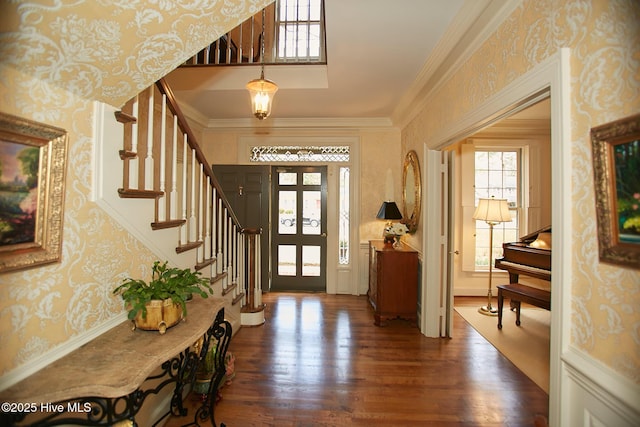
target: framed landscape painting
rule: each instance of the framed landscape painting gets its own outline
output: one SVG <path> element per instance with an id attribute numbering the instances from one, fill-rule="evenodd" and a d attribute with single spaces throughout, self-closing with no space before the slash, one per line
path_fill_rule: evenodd
<path id="1" fill-rule="evenodd" d="M 591 132 L 593 154 L 599 248 L 599 253 L 601 261 L 640 269 L 640 114 L 593 128 Z"/>
<path id="2" fill-rule="evenodd" d="M 67 134 L 64 130 L 6 114 L 0 112 L 0 273 L 26 268 L 58 261 L 61 253 L 67 144 Z"/>

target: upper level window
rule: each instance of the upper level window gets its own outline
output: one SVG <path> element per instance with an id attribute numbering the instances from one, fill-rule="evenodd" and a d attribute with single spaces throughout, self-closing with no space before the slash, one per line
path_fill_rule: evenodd
<path id="1" fill-rule="evenodd" d="M 324 41 L 322 19 L 322 0 L 279 0 L 276 17 L 277 39 L 277 62 L 293 61 L 298 62 L 306 60 L 313 61 L 321 61 Z"/>

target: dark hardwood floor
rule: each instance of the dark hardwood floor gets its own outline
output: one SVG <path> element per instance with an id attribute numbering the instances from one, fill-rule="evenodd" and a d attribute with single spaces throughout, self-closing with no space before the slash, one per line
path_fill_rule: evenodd
<path id="1" fill-rule="evenodd" d="M 227 427 L 262 426 L 345 426 L 349 425 L 386 426 L 534 426 L 534 416 L 548 414 L 548 395 L 504 357 L 456 313 L 453 339 L 428 338 L 421 335 L 417 327 L 405 321 L 394 320 L 384 327 L 373 326 L 373 315 L 365 297 L 301 293 L 269 293 L 263 297 L 267 306 L 266 325 L 241 329 L 231 342 L 230 351 L 236 356 L 234 381 L 221 390 L 222 399 L 216 406 L 216 421 L 225 423 Z M 175 427 L 191 420 L 197 396 L 187 397 L 190 406 L 188 418 L 170 418 L 165 426 Z M 479 299 L 459 299 L 456 304 L 479 304 Z"/>

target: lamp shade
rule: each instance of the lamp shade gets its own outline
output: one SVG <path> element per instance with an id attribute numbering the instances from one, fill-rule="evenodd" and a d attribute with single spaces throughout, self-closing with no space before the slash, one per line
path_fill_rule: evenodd
<path id="1" fill-rule="evenodd" d="M 391 201 L 385 201 L 382 205 L 376 217 L 376 218 L 380 219 L 389 220 L 397 220 L 402 219 L 402 215 L 399 210 L 395 202 Z"/>
<path id="2" fill-rule="evenodd" d="M 477 207 L 472 217 L 477 220 L 483 220 L 489 223 L 495 223 L 508 222 L 512 220 L 507 200 L 505 199 L 485 198 L 481 198 Z"/>

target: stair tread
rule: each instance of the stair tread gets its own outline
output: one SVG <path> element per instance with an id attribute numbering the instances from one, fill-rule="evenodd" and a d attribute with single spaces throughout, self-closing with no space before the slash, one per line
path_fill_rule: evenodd
<path id="1" fill-rule="evenodd" d="M 243 300 L 243 299 L 245 295 L 243 291 L 242 293 L 240 293 L 235 297 L 234 297 L 232 301 L 232 305 L 236 305 Z"/>
<path id="2" fill-rule="evenodd" d="M 119 188 L 118 193 L 121 198 L 133 198 L 150 199 L 154 199 L 163 196 L 164 192 L 161 191 L 149 190 L 130 189 Z"/>
<path id="3" fill-rule="evenodd" d="M 197 241 L 195 242 L 190 242 L 176 247 L 176 253 L 182 253 L 191 250 L 195 249 L 203 245 L 203 241 Z"/>
<path id="4" fill-rule="evenodd" d="M 237 284 L 235 283 L 231 283 L 233 284 L 228 285 L 228 287 L 224 289 L 223 290 L 223 295 L 226 295 L 234 290 L 237 286 Z"/>
<path id="5" fill-rule="evenodd" d="M 169 220 L 152 222 L 150 227 L 154 230 L 164 229 L 169 228 L 173 228 L 181 226 L 185 223 L 186 223 L 186 220 L 182 219 L 177 219 L 179 220 Z"/>
<path id="6" fill-rule="evenodd" d="M 213 264 L 217 262 L 217 259 L 215 258 L 209 258 L 195 265 L 195 270 L 198 271 L 204 269 L 204 268 Z"/>

